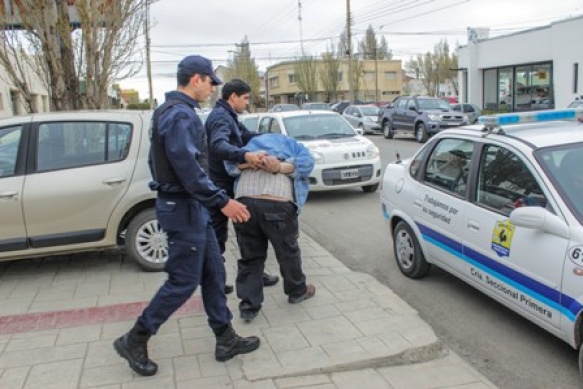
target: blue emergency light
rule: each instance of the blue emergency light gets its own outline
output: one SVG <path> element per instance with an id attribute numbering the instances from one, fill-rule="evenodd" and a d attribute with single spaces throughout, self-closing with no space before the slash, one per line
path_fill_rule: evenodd
<path id="1" fill-rule="evenodd" d="M 551 110 L 528 112 L 503 114 L 488 116 L 480 116 L 477 121 L 487 127 L 499 127 L 505 125 L 538 122 L 564 120 L 583 120 L 583 108 L 577 108 L 573 109 L 567 109 Z"/>

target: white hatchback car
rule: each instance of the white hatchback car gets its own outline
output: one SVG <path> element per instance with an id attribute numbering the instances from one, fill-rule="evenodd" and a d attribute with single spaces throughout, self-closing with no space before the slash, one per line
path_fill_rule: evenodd
<path id="1" fill-rule="evenodd" d="M 425 277 L 432 263 L 445 269 L 580 350 L 579 365 L 583 367 L 583 207 L 583 123 L 573 119 L 583 119 L 583 108 L 553 111 L 531 112 L 479 118 L 480 125 L 443 131 L 436 135 L 409 160 L 392 162 L 385 169 L 380 197 L 383 211 L 393 239 L 395 259 L 402 273 L 411 278 Z"/>
<path id="2" fill-rule="evenodd" d="M 267 113 L 259 120 L 258 133 L 283 133 L 303 143 L 311 152 L 315 159 L 316 163 L 309 180 L 310 191 L 318 191 L 333 190 L 354 187 L 361 187 L 366 192 L 375 192 L 379 185 L 381 177 L 381 166 L 379 149 L 373 142 L 358 133 L 342 116 L 335 112 L 319 111 L 290 111 L 292 112 Z"/>

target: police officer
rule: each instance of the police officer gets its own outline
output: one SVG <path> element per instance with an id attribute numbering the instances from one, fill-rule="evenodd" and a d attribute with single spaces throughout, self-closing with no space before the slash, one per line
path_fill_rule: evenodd
<path id="1" fill-rule="evenodd" d="M 245 206 L 229 197 L 224 190 L 218 188 L 210 181 L 206 172 L 208 167 L 206 134 L 201 121 L 193 108 L 199 108 L 198 101 L 205 101 L 221 81 L 214 73 L 211 61 L 201 56 L 188 56 L 179 63 L 177 75 L 178 86 L 176 91 L 166 93 L 166 102 L 155 111 L 152 123 L 151 167 L 154 180 L 149 186 L 158 192 L 156 203 L 157 218 L 168 237 L 168 260 L 165 267 L 168 278 L 139 317 L 131 330 L 113 342 L 118 354 L 129 362 L 129 366 L 139 375 L 150 376 L 157 372 L 157 364 L 148 358 L 147 344 L 150 338 L 169 317 L 191 297 L 197 286 L 201 285 L 203 304 L 208 317 L 208 322 L 216 337 L 215 360 L 227 361 L 236 355 L 255 351 L 261 343 L 257 337 L 238 337 L 231 325 L 232 315 L 226 304 L 226 297 L 224 291 L 225 269 L 217 241 L 210 220 L 209 209 L 217 209 L 234 222 L 246 222 L 250 216 Z"/>
<path id="2" fill-rule="evenodd" d="M 263 163 L 262 154 L 258 152 L 253 153 L 243 149 L 244 145 L 256 135 L 248 130 L 238 119 L 238 114 L 243 113 L 249 104 L 251 89 L 249 85 L 240 79 L 233 79 L 225 84 L 222 89 L 222 95 L 209 115 L 205 123 L 209 145 L 209 175 L 212 181 L 219 187 L 225 190 L 230 197 L 234 197 L 234 186 L 235 178 L 226 173 L 224 162 L 229 161 L 235 163 L 245 163 L 254 168 L 260 168 Z M 228 236 L 228 218 L 216 209 L 211 211 L 212 221 L 222 255 L 225 251 L 225 246 Z M 263 272 L 263 286 L 272 286 L 278 282 L 279 277 Z M 226 293 L 231 293 L 234 288 L 230 285 L 226 285 Z"/>

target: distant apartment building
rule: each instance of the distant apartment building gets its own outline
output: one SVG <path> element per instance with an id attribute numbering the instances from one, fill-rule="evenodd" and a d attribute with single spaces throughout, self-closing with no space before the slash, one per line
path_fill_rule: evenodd
<path id="1" fill-rule="evenodd" d="M 120 93 L 120 101 L 122 108 L 124 108 L 131 104 L 136 104 L 140 103 L 140 99 L 138 90 L 132 89 L 121 89 L 119 93 Z"/>
<path id="2" fill-rule="evenodd" d="M 354 99 L 362 101 L 391 101 L 402 93 L 403 85 L 403 73 L 401 60 L 357 60 L 355 64 L 358 75 L 358 83 L 353 85 Z M 266 94 L 269 106 L 284 103 L 296 103 L 300 100 L 305 101 L 305 97 L 301 90 L 298 82 L 297 61 L 286 61 L 274 65 L 267 68 L 265 76 L 267 80 L 266 87 Z M 339 85 L 334 97 L 330 97 L 329 91 L 325 90 L 321 75 L 326 71 L 326 63 L 321 60 L 315 60 L 316 91 L 314 101 L 330 102 L 335 101 L 347 100 L 349 96 L 349 85 L 348 81 L 349 65 L 347 60 L 340 60 L 338 77 Z"/>

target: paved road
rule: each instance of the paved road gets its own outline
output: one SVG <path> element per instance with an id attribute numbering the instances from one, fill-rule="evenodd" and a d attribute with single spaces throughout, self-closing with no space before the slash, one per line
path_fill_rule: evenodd
<path id="1" fill-rule="evenodd" d="M 578 388 L 577 353 L 566 344 L 445 272 L 438 269 L 432 271 L 428 277 L 418 281 L 410 280 L 401 275 L 394 261 L 391 241 L 381 215 L 378 193 L 366 194 L 358 189 L 312 194 L 301 216 L 301 225 L 304 230 L 350 268 L 370 274 L 387 285 L 417 310 L 449 346 L 498 386 L 502 388 Z M 411 155 L 419 146 L 411 139 L 386 140 L 380 136 L 370 136 L 380 148 L 384 166 L 390 160 L 395 160 L 395 150 L 404 158 Z"/>

